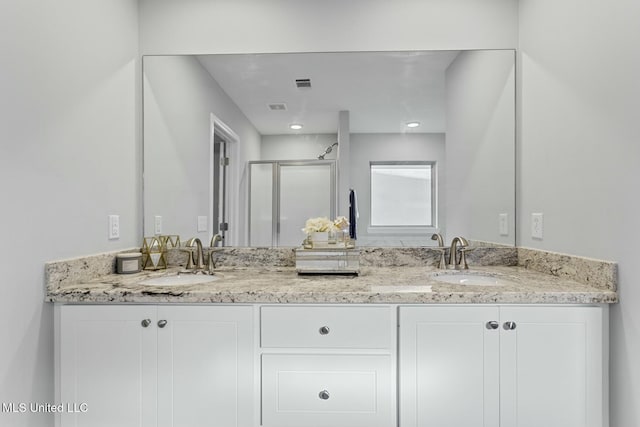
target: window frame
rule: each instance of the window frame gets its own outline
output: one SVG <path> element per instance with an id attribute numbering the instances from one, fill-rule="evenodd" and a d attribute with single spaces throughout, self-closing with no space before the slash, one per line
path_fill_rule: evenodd
<path id="1" fill-rule="evenodd" d="M 437 176 L 438 162 L 434 160 L 402 161 L 388 161 L 369 161 L 369 223 L 367 227 L 367 232 L 371 234 L 425 234 L 438 232 L 438 193 Z M 430 166 L 431 190 L 431 224 L 421 225 L 375 225 L 372 223 L 373 213 L 373 183 L 372 176 L 373 166 Z"/>

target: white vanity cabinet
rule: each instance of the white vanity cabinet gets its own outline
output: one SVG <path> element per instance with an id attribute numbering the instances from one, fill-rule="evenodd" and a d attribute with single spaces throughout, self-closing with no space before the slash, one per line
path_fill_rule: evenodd
<path id="1" fill-rule="evenodd" d="M 344 306 L 261 306 L 261 425 L 265 427 L 390 427 L 396 425 L 396 307 L 386 306 Z"/>
<path id="2" fill-rule="evenodd" d="M 607 427 L 608 306 L 335 304 L 175 305 L 56 305 L 56 402 L 73 409 L 56 415 L 57 427 L 386 427 Z"/>
<path id="3" fill-rule="evenodd" d="M 56 367 L 57 384 L 56 401 L 74 405 L 80 410 L 62 412 L 55 421 L 58 426 L 90 427 L 97 426 L 183 427 L 194 426 L 229 427 L 254 425 L 253 407 L 254 371 L 253 308 L 248 306 L 173 306 L 63 305 L 56 307 L 57 332 Z"/>
<path id="4" fill-rule="evenodd" d="M 400 307 L 399 358 L 400 385 L 399 390 L 399 421 L 401 427 L 477 427 L 601 427 L 607 425 L 606 378 L 607 348 L 603 348 L 606 319 L 604 307 L 550 306 L 411 306 Z"/>

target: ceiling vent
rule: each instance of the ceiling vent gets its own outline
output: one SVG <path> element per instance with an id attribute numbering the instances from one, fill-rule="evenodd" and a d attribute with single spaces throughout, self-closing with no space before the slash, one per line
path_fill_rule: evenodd
<path id="1" fill-rule="evenodd" d="M 311 83 L 310 79 L 296 79 L 296 87 L 300 89 L 312 88 L 311 87 Z"/>
<path id="2" fill-rule="evenodd" d="M 274 111 L 286 111 L 287 109 L 287 107 L 285 103 L 269 103 L 268 106 L 269 110 Z"/>

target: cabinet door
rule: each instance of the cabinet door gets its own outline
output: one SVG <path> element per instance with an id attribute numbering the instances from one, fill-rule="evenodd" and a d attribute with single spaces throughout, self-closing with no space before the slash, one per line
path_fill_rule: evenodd
<path id="1" fill-rule="evenodd" d="M 454 307 L 433 306 L 429 307 L 400 307 L 399 358 L 400 386 L 400 427 L 476 427 L 499 426 L 499 332 L 496 328 L 499 314 L 497 307 Z M 493 327 L 486 323 L 494 321 Z"/>
<path id="2" fill-rule="evenodd" d="M 253 403 L 253 308 L 246 306 L 159 306 L 158 311 L 159 326 L 158 331 L 158 427 L 219 427 L 252 426 L 254 418 Z"/>
<path id="3" fill-rule="evenodd" d="M 66 407 L 59 420 L 60 425 L 66 427 L 150 427 L 156 425 L 156 329 L 152 323 L 155 319 L 155 307 L 135 306 L 60 306 L 59 313 L 59 399 Z M 150 321 L 145 328 L 142 323 L 146 318 Z"/>
<path id="4" fill-rule="evenodd" d="M 502 427 L 594 427 L 603 425 L 603 394 L 602 309 L 598 307 L 501 307 L 501 411 Z M 513 322 L 512 329 L 504 329 L 505 322 Z"/>

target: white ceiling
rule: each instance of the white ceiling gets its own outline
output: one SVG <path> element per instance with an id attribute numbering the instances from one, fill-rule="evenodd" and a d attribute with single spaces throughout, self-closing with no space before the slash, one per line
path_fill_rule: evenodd
<path id="1" fill-rule="evenodd" d="M 459 51 L 413 51 L 409 52 L 368 52 L 204 55 L 197 58 L 262 135 L 300 133 L 309 134 L 338 132 L 338 111 L 350 111 L 350 128 L 353 133 L 445 132 L 445 70 L 457 55 Z M 311 89 L 297 89 L 295 79 L 311 79 Z M 287 111 L 270 111 L 268 104 L 286 103 Z M 406 128 L 405 123 L 418 120 L 422 125 L 412 130 Z M 292 123 L 301 123 L 305 127 L 299 131 L 291 131 L 288 126 Z"/>

